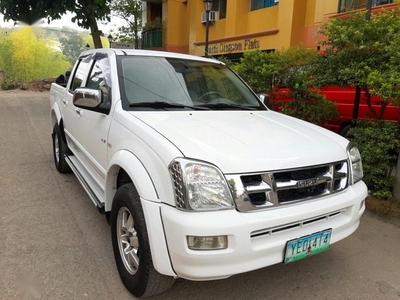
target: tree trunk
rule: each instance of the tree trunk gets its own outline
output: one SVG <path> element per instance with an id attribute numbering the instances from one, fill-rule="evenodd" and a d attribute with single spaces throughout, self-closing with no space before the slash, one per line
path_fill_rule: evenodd
<path id="1" fill-rule="evenodd" d="M 372 106 L 371 101 L 371 95 L 368 90 L 369 89 L 364 87 L 364 89 L 363 89 L 365 93 L 366 98 L 366 102 L 370 112 L 371 113 L 373 118 L 375 119 L 373 120 L 378 120 L 378 116 L 376 112 Z"/>
<path id="2" fill-rule="evenodd" d="M 100 32 L 99 32 L 96 20 L 95 21 L 94 19 L 93 24 L 91 27 L 91 33 L 93 40 L 94 46 L 96 49 L 101 48 L 103 48 L 100 36 Z"/>
<path id="3" fill-rule="evenodd" d="M 139 49 L 139 40 L 138 31 L 136 30 L 134 30 L 134 45 L 135 49 Z"/>

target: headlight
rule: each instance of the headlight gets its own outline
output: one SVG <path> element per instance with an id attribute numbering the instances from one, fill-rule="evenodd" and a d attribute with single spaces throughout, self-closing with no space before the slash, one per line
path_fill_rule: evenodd
<path id="1" fill-rule="evenodd" d="M 177 207 L 183 209 L 197 211 L 216 210 L 233 208 L 233 200 L 226 181 L 221 171 L 214 166 L 207 163 L 184 159 L 176 159 L 171 164 L 169 168 L 174 187 L 175 198 Z"/>
<path id="2" fill-rule="evenodd" d="M 348 155 L 350 160 L 351 166 L 351 184 L 354 184 L 363 179 L 363 170 L 361 156 L 359 151 L 358 148 L 350 144 L 348 147 Z"/>

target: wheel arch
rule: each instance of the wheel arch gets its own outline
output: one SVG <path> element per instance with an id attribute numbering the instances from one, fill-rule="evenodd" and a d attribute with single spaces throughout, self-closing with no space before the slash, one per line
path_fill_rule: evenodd
<path id="1" fill-rule="evenodd" d="M 51 117 L 50 123 L 51 121 L 51 127 L 53 128 L 56 123 L 59 125 L 62 119 L 62 116 L 59 108 L 57 104 L 55 102 L 51 108 L 51 112 L 50 119 Z"/>
<path id="2" fill-rule="evenodd" d="M 63 119 L 59 108 L 57 104 L 55 103 L 54 103 L 51 109 L 51 116 L 50 114 L 51 122 L 51 131 L 56 123 L 59 127 L 61 131 L 61 135 L 63 139 L 63 140 L 66 144 L 67 142 L 64 129 Z"/>
<path id="3" fill-rule="evenodd" d="M 105 211 L 107 212 L 111 211 L 112 203 L 115 194 L 118 187 L 124 184 L 132 182 L 138 191 L 140 197 L 151 201 L 160 202 L 156 189 L 152 180 L 146 169 L 140 160 L 132 153 L 126 150 L 120 150 L 114 154 L 110 161 L 109 168 L 107 174 L 105 194 Z"/>
<path id="4" fill-rule="evenodd" d="M 149 234 L 149 239 L 153 264 L 155 269 L 162 274 L 175 277 L 176 275 L 173 270 L 169 255 L 168 248 L 166 243 L 164 230 L 160 214 L 160 200 L 155 186 L 148 172 L 140 160 L 132 153 L 126 150 L 120 150 L 114 154 L 110 162 L 107 174 L 105 196 L 105 210 L 106 214 L 110 215 L 114 197 L 118 187 L 127 183 L 133 183 L 140 197 L 145 220 L 152 220 L 145 223 Z"/>

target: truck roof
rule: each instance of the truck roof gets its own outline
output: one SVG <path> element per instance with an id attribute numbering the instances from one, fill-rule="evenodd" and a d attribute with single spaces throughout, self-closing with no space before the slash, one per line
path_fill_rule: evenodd
<path id="1" fill-rule="evenodd" d="M 138 56 L 161 57 L 174 58 L 178 58 L 192 60 L 208 62 L 220 64 L 224 64 L 224 63 L 215 59 L 191 55 L 179 53 L 160 51 L 149 50 L 127 49 L 100 48 L 97 49 L 89 50 L 82 53 L 81 56 L 84 56 L 91 53 L 104 53 L 119 56 L 123 56 L 127 55 Z"/>

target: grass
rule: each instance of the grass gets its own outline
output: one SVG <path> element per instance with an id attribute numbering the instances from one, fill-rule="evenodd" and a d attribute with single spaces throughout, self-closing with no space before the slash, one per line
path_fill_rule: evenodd
<path id="1" fill-rule="evenodd" d="M 366 206 L 367 210 L 379 216 L 384 217 L 396 218 L 400 218 L 400 202 L 393 200 L 395 199 L 390 199 L 386 200 L 378 198 L 372 197 L 367 197 L 366 202 Z"/>

